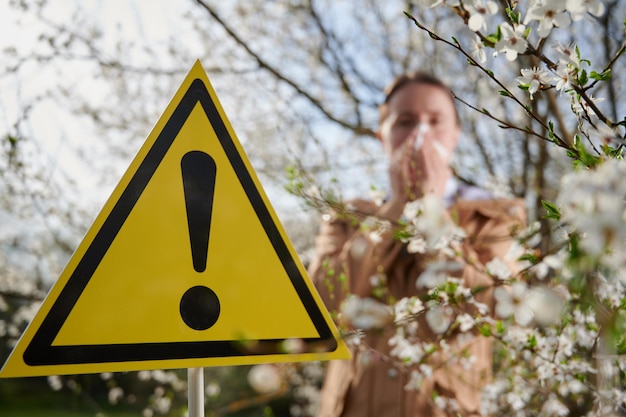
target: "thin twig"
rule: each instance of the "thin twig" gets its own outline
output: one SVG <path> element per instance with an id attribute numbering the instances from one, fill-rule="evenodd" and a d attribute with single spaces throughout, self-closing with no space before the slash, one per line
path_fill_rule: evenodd
<path id="1" fill-rule="evenodd" d="M 505 94 L 514 101 L 533 119 L 548 131 L 552 131 L 545 123 L 524 104 L 499 80 L 494 76 L 492 72 L 486 69 L 461 47 L 459 43 L 454 43 L 442 38 L 419 22 L 418 20 L 409 13 L 405 11 L 405 15 L 414 22 L 417 27 L 427 32 L 432 39 L 440 41 L 452 47 L 462 53 L 467 59 L 471 65 L 477 67 L 483 72 L 502 89 Z M 570 146 L 567 142 L 554 132 L 552 132 L 553 136 L 553 139 L 545 137 L 546 136 L 536 135 L 539 137 L 564 148 L 578 155 L 578 151 Z M 516 129 L 524 131 L 523 129 L 516 128 Z"/>

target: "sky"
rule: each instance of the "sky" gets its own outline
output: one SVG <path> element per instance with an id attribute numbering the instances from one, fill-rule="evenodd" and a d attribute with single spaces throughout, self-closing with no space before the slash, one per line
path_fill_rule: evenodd
<path id="1" fill-rule="evenodd" d="M 77 118 L 53 100 L 44 100 L 34 107 L 28 125 L 20 127 L 26 135 L 38 139 L 31 149 L 23 148 L 44 167 L 44 176 L 48 178 L 58 177 L 62 173 L 75 182 L 78 195 L 64 202 L 63 211 L 86 210 L 95 218 L 117 182 L 102 184 L 100 175 L 94 175 L 84 156 L 86 152 L 92 157 L 111 159 L 109 151 L 88 120 Z M 186 50 L 194 50 L 193 39 L 186 36 L 185 25 L 181 23 L 187 2 L 160 0 L 50 0 L 45 12 L 48 18 L 57 21 L 73 19 L 72 13 L 78 7 L 103 29 L 104 50 L 114 50 L 116 39 L 134 40 L 138 43 L 166 46 L 168 39 L 175 35 L 184 43 Z M 11 74 L 0 76 L 0 133 L 12 132 L 15 121 L 26 103 L 49 89 L 61 86 L 77 90 L 85 89 L 95 102 L 107 100 L 107 96 L 92 79 L 88 68 L 81 67 L 40 65 L 31 63 L 20 68 L 19 77 Z M 41 31 L 41 24 L 35 18 L 25 19 L 4 1 L 0 0 L 0 50 L 15 45 L 23 51 L 32 50 L 38 43 L 36 38 Z M 24 247 L 28 244 L 37 245 L 37 240 L 48 234 L 46 228 L 52 226 L 59 232 L 65 229 L 63 224 L 45 224 L 46 220 L 31 222 L 23 222 L 0 211 L 0 244 L 12 236 L 24 238 Z M 285 202 L 285 191 L 280 187 L 264 184 L 266 192 L 279 215 L 293 216 L 297 213 L 294 201 Z M 128 147 L 128 160 L 120 160 L 112 176 L 120 178 L 130 163 L 132 156 L 148 134 L 148 129 L 144 136 Z M 25 267 L 37 261 L 27 252 L 15 253 L 14 259 Z M 160 103 L 154 105 L 164 111 L 175 89 L 159 97 Z M 39 258 L 41 271 L 55 269 Z M 78 246 L 81 236 L 75 236 L 73 243 Z M 52 280 L 56 277 L 45 275 L 45 280 Z M 227 115 L 232 122 L 233 117 L 226 108 Z M 282 209 L 276 205 L 286 204 L 287 209 Z M 187 63 L 177 63 L 179 67 L 185 67 Z M 220 96 L 223 106 L 225 100 Z"/>
<path id="2" fill-rule="evenodd" d="M 175 19 L 179 18 L 179 10 L 173 10 L 173 2 L 162 0 L 140 0 L 118 1 L 88 0 L 50 0 L 50 6 L 46 8 L 46 15 L 55 20 L 62 21 L 72 18 L 72 12 L 78 7 L 83 10 L 85 15 L 97 20 L 106 35 L 102 38 L 108 50 L 114 47 L 114 43 L 120 36 L 127 39 L 144 38 L 156 43 L 165 42 L 169 33 L 162 28 L 176 27 Z M 77 89 L 85 88 L 89 89 L 89 94 L 98 97 L 98 87 L 82 69 L 69 67 L 41 70 L 42 66 L 33 64 L 22 67 L 19 78 L 12 76 L 0 77 L 0 125 L 4 131 L 10 131 L 21 105 L 36 95 L 44 94 L 48 89 L 64 85 Z M 58 108 L 57 103 L 45 101 L 34 109 L 31 117 L 35 122 L 29 125 L 33 137 L 46 138 L 39 144 L 44 148 L 42 154 L 47 154 L 51 161 L 65 168 L 72 167 L 76 170 L 75 180 L 79 181 L 86 180 L 89 174 L 81 171 L 80 161 L 71 161 L 76 155 L 71 146 L 84 141 L 84 135 L 89 134 L 89 128 L 84 122 L 74 118 L 69 118 L 66 110 Z M 18 47 L 25 51 L 33 50 L 42 25 L 34 19 L 18 19 L 18 14 L 2 0 L 0 4 L 0 50 L 15 44 L 15 40 L 19 38 Z M 108 99 L 102 95 L 101 100 Z"/>
<path id="3" fill-rule="evenodd" d="M 19 128 L 25 135 L 37 139 L 36 143 L 28 142 L 21 148 L 27 161 L 37 160 L 37 166 L 42 167 L 42 176 L 49 181 L 62 175 L 76 184 L 73 190 L 77 195 L 62 199 L 52 196 L 56 201 L 46 202 L 58 209 L 79 215 L 84 209 L 95 218 L 117 182 L 111 181 L 102 185 L 101 173 L 94 173 L 85 160 L 112 159 L 97 132 L 86 118 L 77 118 L 54 100 L 43 100 L 33 107 L 28 124 Z M 50 0 L 44 14 L 53 21 L 63 22 L 73 18 L 72 14 L 77 7 L 83 10 L 82 14 L 97 22 L 103 31 L 104 50 L 113 50 L 118 38 L 154 44 L 165 43 L 172 30 L 178 30 L 185 2 L 160 0 Z M 0 79 L 0 133 L 15 132 L 14 124 L 24 107 L 36 97 L 61 86 L 77 90 L 86 88 L 95 103 L 109 99 L 93 80 L 88 68 L 68 65 L 62 67 L 30 63 L 20 68 L 19 74 L 1 74 Z M 39 208 L 35 202 L 26 203 L 31 207 L 17 219 L 17 214 L 0 210 L 0 249 L 18 269 L 30 269 L 35 265 L 44 281 L 52 281 L 57 277 L 50 273 L 64 264 L 65 259 L 47 259 L 48 254 L 37 257 L 36 253 L 52 243 L 51 228 L 59 235 L 68 229 L 55 218 L 45 215 L 46 208 Z M 23 53 L 34 49 L 43 26 L 37 19 L 16 12 L 7 0 L 0 0 L 0 52 L 9 47 L 16 47 Z M 132 156 L 150 131 L 146 131 L 144 136 L 128 147 L 128 160 L 121 160 L 110 176 L 120 178 L 130 162 Z M 77 246 L 82 236 L 61 236 Z M 19 239 L 21 250 L 2 245 Z M 162 100 L 162 112 L 175 91 L 171 91 Z"/>

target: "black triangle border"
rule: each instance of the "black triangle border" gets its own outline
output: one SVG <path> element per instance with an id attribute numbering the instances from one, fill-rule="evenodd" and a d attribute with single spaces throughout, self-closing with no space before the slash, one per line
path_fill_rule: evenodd
<path id="1" fill-rule="evenodd" d="M 117 234 L 197 103 L 201 104 L 232 166 L 284 268 L 302 302 L 320 337 L 303 339 L 303 348 L 296 353 L 331 352 L 337 350 L 338 344 L 289 250 L 230 135 L 211 96 L 202 80 L 196 77 L 191 84 L 111 211 L 57 298 L 23 354 L 24 363 L 31 366 L 62 365 L 209 358 L 283 354 L 294 353 L 283 350 L 284 339 L 272 339 L 237 341 L 207 341 L 119 344 L 73 345 L 52 346 L 54 340 Z"/>

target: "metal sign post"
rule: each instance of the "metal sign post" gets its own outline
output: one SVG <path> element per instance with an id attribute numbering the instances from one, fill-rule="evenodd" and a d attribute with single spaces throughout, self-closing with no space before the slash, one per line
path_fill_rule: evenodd
<path id="1" fill-rule="evenodd" d="M 204 381 L 203 368 L 188 368 L 188 417 L 204 417 Z"/>

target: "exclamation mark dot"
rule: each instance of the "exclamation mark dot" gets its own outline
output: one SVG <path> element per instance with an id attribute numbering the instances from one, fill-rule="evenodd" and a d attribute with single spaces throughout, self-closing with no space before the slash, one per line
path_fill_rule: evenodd
<path id="1" fill-rule="evenodd" d="M 216 176 L 216 164 L 211 156 L 201 151 L 191 151 L 184 155 L 181 161 L 181 167 L 192 258 L 195 271 L 202 272 L 206 269 L 212 209 Z M 215 292 L 206 286 L 199 285 L 188 289 L 181 298 L 180 305 L 180 314 L 186 325 L 195 330 L 205 330 L 213 326 L 218 319 L 220 312 L 220 305 L 219 300 Z"/>

